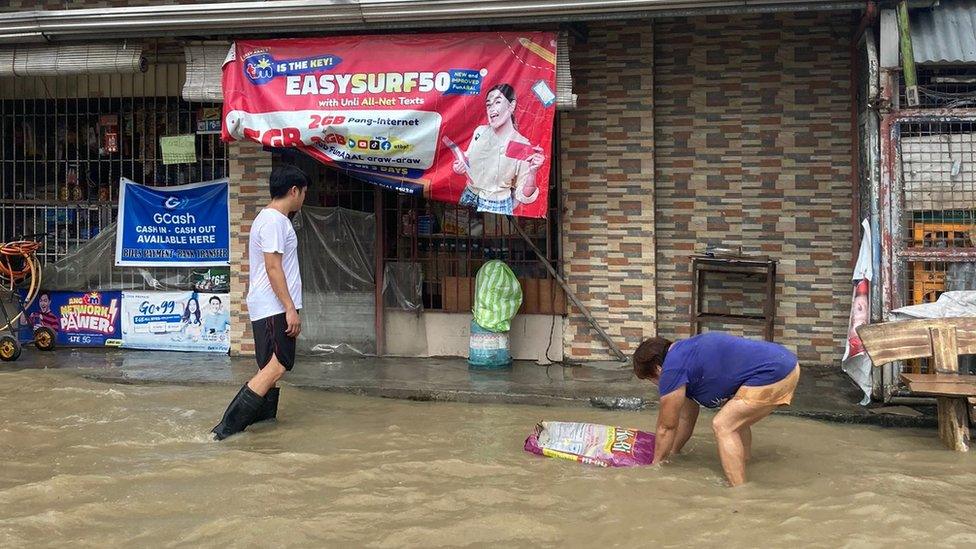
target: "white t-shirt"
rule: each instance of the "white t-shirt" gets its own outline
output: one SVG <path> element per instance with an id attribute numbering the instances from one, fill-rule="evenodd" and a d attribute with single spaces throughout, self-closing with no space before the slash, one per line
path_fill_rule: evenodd
<path id="1" fill-rule="evenodd" d="M 252 225 L 249 237 L 249 285 L 246 298 L 250 320 L 255 321 L 285 312 L 285 308 L 274 292 L 267 273 L 264 257 L 264 253 L 283 253 L 282 265 L 289 293 L 296 309 L 302 309 L 302 285 L 297 253 L 298 245 L 297 236 L 289 218 L 275 209 L 265 207 L 256 217 Z"/>

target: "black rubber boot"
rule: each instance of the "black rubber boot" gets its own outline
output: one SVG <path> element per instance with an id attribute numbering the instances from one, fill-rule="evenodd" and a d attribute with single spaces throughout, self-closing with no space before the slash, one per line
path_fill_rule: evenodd
<path id="1" fill-rule="evenodd" d="M 232 435 L 245 430 L 247 426 L 251 424 L 265 402 L 265 398 L 256 394 L 245 384 L 231 402 L 224 414 L 221 423 L 212 429 L 215 440 L 222 440 Z"/>
<path id="2" fill-rule="evenodd" d="M 269 420 L 276 420 L 280 388 L 278 387 L 272 387 L 266 395 L 264 403 L 252 423 L 256 423 Z"/>

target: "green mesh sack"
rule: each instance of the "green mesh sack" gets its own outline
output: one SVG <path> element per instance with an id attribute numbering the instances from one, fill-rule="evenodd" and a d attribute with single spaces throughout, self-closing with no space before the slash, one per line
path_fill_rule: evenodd
<path id="1" fill-rule="evenodd" d="M 511 328 L 511 320 L 515 315 L 521 305 L 523 297 L 521 287 L 513 271 L 503 262 L 499 260 L 492 260 L 482 266 L 477 275 L 475 285 L 475 298 L 472 312 L 475 320 L 482 328 L 494 332 L 508 332 Z"/>

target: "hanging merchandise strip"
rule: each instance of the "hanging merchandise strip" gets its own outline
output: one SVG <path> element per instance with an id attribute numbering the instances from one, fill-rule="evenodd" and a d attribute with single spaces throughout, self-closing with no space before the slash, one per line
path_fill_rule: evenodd
<path id="1" fill-rule="evenodd" d="M 556 89 L 557 34 L 549 32 L 462 33 L 400 36 L 359 36 L 237 42 L 223 69 L 223 140 L 253 140 L 270 147 L 295 147 L 321 162 L 387 188 L 440 201 L 471 206 L 485 212 L 538 218 L 546 216 Z"/>

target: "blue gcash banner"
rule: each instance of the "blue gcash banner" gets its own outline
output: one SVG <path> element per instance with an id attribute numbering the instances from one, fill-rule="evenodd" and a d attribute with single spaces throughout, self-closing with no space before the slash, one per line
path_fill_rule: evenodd
<path id="1" fill-rule="evenodd" d="M 229 266 L 229 218 L 228 179 L 186 185 L 165 187 L 149 187 L 121 178 L 119 220 L 116 241 L 116 266 Z"/>

